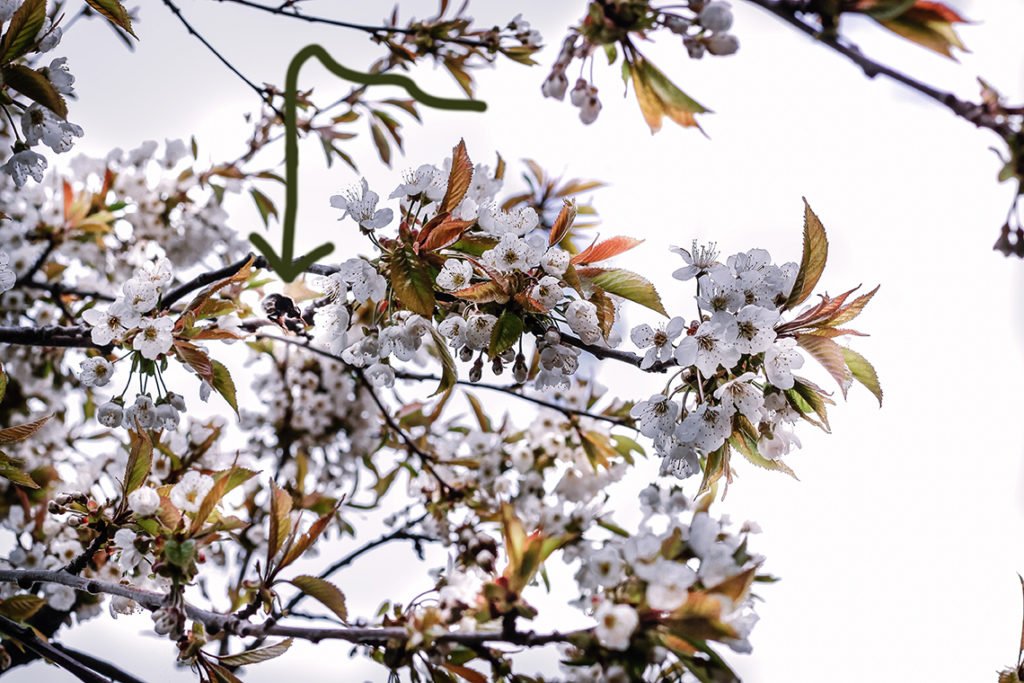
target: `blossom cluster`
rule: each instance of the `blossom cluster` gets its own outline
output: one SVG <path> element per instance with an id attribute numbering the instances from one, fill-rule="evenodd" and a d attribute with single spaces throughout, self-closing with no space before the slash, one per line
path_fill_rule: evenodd
<path id="1" fill-rule="evenodd" d="M 74 78 L 69 69 L 65 57 L 52 58 L 47 65 L 36 70 L 44 79 L 26 87 L 25 95 L 36 101 L 26 106 L 20 103 L 20 130 L 6 127 L 15 120 L 7 109 L 12 103 L 0 105 L 7 114 L 0 129 L 0 138 L 7 138 L 12 154 L 0 167 L 0 173 L 6 174 L 18 188 L 24 186 L 29 177 L 41 183 L 48 164 L 46 157 L 32 149 L 42 143 L 56 153 L 65 153 L 73 147 L 75 138 L 82 137 L 84 133 L 81 127 L 68 121 L 65 115 L 64 96 L 74 96 Z M 18 61 L 27 57 L 37 64 L 61 42 L 63 31 L 49 16 L 39 27 L 35 36 L 22 36 L 23 26 L 12 20 L 21 3 L 6 2 L 0 5 L 0 24 L 7 23 L 6 34 L 19 33 L 18 40 L 27 43 L 27 47 L 19 50 L 9 49 L 12 57 Z M 4 40 L 6 45 L 14 40 Z"/>
<path id="2" fill-rule="evenodd" d="M 714 247 L 700 246 L 695 242 L 691 250 L 675 248 L 687 265 L 672 274 L 681 281 L 697 279 L 696 303 L 702 317 L 688 324 L 679 316 L 657 329 L 643 323 L 630 332 L 633 343 L 646 351 L 641 367 L 651 367 L 655 362 L 674 363 L 685 368 L 680 384 L 635 405 L 631 412 L 641 433 L 653 439 L 656 452 L 664 458 L 662 471 L 683 478 L 701 472 L 700 460 L 723 446 L 733 433 L 735 419 L 741 417 L 754 428 L 758 450 L 765 458 L 776 459 L 800 443 L 788 428 L 800 415 L 791 407 L 784 391 L 794 388 L 793 370 L 801 367 L 804 361 L 791 338 L 779 338 L 775 330 L 799 270 L 797 263 L 773 264 L 767 251 L 756 249 L 730 256 L 725 263 L 718 262 Z M 683 330 L 687 333 L 676 342 Z"/>

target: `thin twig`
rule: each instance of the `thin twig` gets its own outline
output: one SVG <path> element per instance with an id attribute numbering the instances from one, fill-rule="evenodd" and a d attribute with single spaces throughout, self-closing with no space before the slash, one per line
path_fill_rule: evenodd
<path id="1" fill-rule="evenodd" d="M 108 677 L 112 680 L 121 683 L 146 683 L 129 673 L 106 661 L 98 658 L 90 654 L 75 650 L 59 643 L 52 643 L 55 648 L 76 659 L 82 662 L 95 671 Z"/>
<path id="2" fill-rule="evenodd" d="M 258 86 L 244 75 L 195 29 L 184 17 L 179 7 L 170 0 L 163 0 L 164 4 L 173 12 L 189 33 L 198 39 L 216 58 L 260 96 L 263 101 L 283 119 L 283 113 L 273 105 L 269 91 L 265 88 Z"/>

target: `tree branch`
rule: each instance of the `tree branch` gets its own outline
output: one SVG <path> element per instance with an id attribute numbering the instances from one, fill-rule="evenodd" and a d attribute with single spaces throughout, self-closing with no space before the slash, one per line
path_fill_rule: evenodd
<path id="1" fill-rule="evenodd" d="M 945 106 L 957 116 L 966 120 L 979 127 L 991 130 L 1005 139 L 1016 133 L 1007 123 L 1000 121 L 981 105 L 961 100 L 952 93 L 938 89 L 886 65 L 869 58 L 856 45 L 842 42 L 838 37 L 834 38 L 822 34 L 822 30 L 804 21 L 797 16 L 797 12 L 804 12 L 806 3 L 781 0 L 746 0 L 773 14 L 803 33 L 842 55 L 858 66 L 869 78 L 884 75 L 923 95 Z"/>
<path id="2" fill-rule="evenodd" d="M 96 348 L 108 353 L 112 349 L 110 345 L 102 346 L 93 342 L 91 338 L 91 329 L 86 326 L 62 326 L 28 327 L 14 326 L 10 327 L 0 326 L 0 343 L 15 344 L 29 346 Z"/>
<path id="3" fill-rule="evenodd" d="M 277 625 L 275 618 L 256 624 L 240 619 L 233 615 L 214 612 L 185 603 L 184 607 L 188 617 L 204 624 L 210 633 L 225 632 L 243 637 L 280 636 L 303 639 L 315 643 L 325 640 L 340 640 L 357 644 L 385 646 L 389 640 L 407 641 L 411 633 L 404 627 L 360 627 L 308 628 Z M 24 588 L 34 583 L 54 583 L 89 592 L 120 596 L 133 600 L 148 611 L 154 611 L 165 605 L 166 595 L 121 584 L 78 577 L 63 571 L 8 569 L 0 569 L 0 582 L 15 583 Z M 588 629 L 568 633 L 554 632 L 542 634 L 531 632 L 505 631 L 459 632 L 445 632 L 435 636 L 435 641 L 474 644 L 501 642 L 525 646 L 534 646 L 557 642 L 568 642 L 571 635 Z M 90 671 L 94 678 L 84 680 L 108 683 L 105 679 L 97 677 Z M 4 619 L 18 630 L 24 628 Z M 50 654 L 41 655 L 52 659 Z"/>
<path id="4" fill-rule="evenodd" d="M 67 671 L 85 683 L 110 683 L 110 679 L 102 677 L 80 661 L 73 655 L 39 638 L 31 628 L 20 625 L 4 616 L 0 616 L 0 633 L 18 643 L 24 648 L 40 657 L 51 661 Z"/>

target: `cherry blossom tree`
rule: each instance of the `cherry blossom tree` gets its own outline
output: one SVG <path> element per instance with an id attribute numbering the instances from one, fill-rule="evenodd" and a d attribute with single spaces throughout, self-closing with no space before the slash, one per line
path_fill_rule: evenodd
<path id="1" fill-rule="evenodd" d="M 323 48 L 304 50 L 288 74 L 312 56 L 355 87 L 342 99 L 326 104 L 293 86 L 256 85 L 204 38 L 172 0 L 163 3 L 194 37 L 259 95 L 262 107 L 241 157 L 212 164 L 200 162 L 200 140 L 176 140 L 55 163 L 84 133 L 64 99 L 78 86 L 60 49 L 61 34 L 81 17 L 104 21 L 127 43 L 137 39 L 132 16 L 117 0 L 71 4 L 13 0 L 0 4 L 5 151 L 0 223 L 0 518 L 11 545 L 0 567 L 0 662 L 6 669 L 44 658 L 84 681 L 138 681 L 135 673 L 60 644 L 63 632 L 97 619 L 147 611 L 155 633 L 174 642 L 167 653 L 208 681 L 241 681 L 246 667 L 284 656 L 295 641 L 346 641 L 398 680 L 736 680 L 728 655 L 748 652 L 763 586 L 775 580 L 757 546 L 757 522 L 734 523 L 713 507 L 738 470 L 752 466 L 787 474 L 805 423 L 828 431 L 834 392 L 800 373 L 818 364 L 844 397 L 855 383 L 883 401 L 873 365 L 842 342 L 877 290 L 853 288 L 833 297 L 816 291 L 830 249 L 824 226 L 805 199 L 801 211 L 803 252 L 781 263 L 756 244 L 727 256 L 713 244 L 678 245 L 677 293 L 664 298 L 647 276 L 614 265 L 613 258 L 643 246 L 635 236 L 590 237 L 597 216 L 587 200 L 602 182 L 556 178 L 529 160 L 519 189 L 504 158 L 485 165 L 458 139 L 446 159 L 416 160 L 386 188 L 365 180 L 323 200 L 362 241 L 295 256 L 297 138 L 318 138 L 328 161 L 358 167 L 345 144 L 364 123 L 385 165 L 424 108 L 472 109 L 477 67 L 508 59 L 529 66 L 543 39 L 522 16 L 485 29 L 443 3 L 435 17 L 401 23 L 398 9 L 378 27 L 308 13 L 300 0 L 274 5 L 228 0 L 257 12 L 369 34 L 383 55 L 362 72 L 337 64 Z M 660 31 L 680 35 L 688 59 L 728 57 L 738 51 L 742 34 L 723 0 L 668 6 L 629 0 L 590 2 L 533 95 L 568 99 L 586 125 L 603 109 L 594 80 L 567 76 L 573 61 L 618 63 L 653 134 L 667 118 L 688 128 L 706 111 L 639 51 L 639 39 Z M 962 46 L 952 27 L 963 19 L 945 5 L 923 1 L 788 2 L 750 0 L 874 74 L 892 77 L 1006 141 L 1004 180 L 1020 178 L 1020 108 L 1008 107 L 987 83 L 979 103 L 964 102 L 864 55 L 840 33 L 843 14 L 867 14 L 883 27 L 945 55 Z M 434 588 L 418 597 L 382 592 L 376 614 L 350 614 L 334 574 L 382 545 L 440 548 L 445 566 L 422 566 Z M 531 626 L 553 563 L 573 568 L 573 604 L 588 625 L 546 630 Z M 658 459 L 661 476 L 638 492 L 640 522 L 628 526 L 606 493 L 642 458 Z M 665 382 L 653 396 L 609 390 L 582 368 L 615 364 Z M 468 100 L 434 97 L 400 72 L 420 61 L 434 61 L 452 74 Z M 252 199 L 267 229 L 283 225 L 280 254 L 260 232 L 250 239 L 232 229 L 229 211 L 243 195 Z M 557 645 L 559 668 L 540 678 L 517 670 L 517 651 Z M 1024 241 L 1015 202 L 995 248 L 1019 255 Z M 322 545 L 345 539 L 353 549 L 333 562 L 316 556 Z M 281 167 L 256 164 L 283 137 L 286 157 Z M 503 416 L 486 396 L 521 405 L 525 419 Z M 410 97 L 372 100 L 378 84 L 402 86 Z M 369 540 L 359 526 L 372 513 L 388 529 Z M 650 317 L 627 331 L 622 322 L 624 309 Z M 280 211 L 268 188 L 280 185 L 288 197 Z"/>

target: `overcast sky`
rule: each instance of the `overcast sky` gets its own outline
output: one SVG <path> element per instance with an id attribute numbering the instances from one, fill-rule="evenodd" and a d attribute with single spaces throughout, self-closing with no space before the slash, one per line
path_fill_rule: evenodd
<path id="1" fill-rule="evenodd" d="M 490 104 L 486 115 L 425 112 L 425 124 L 406 126 L 407 152 L 390 171 L 375 164 L 367 134 L 352 146 L 373 188 L 386 197 L 404 167 L 440 161 L 462 137 L 473 160 L 490 161 L 499 151 L 517 172 L 516 160 L 530 157 L 556 173 L 605 180 L 610 186 L 591 195 L 603 219 L 602 234 L 643 237 L 648 241 L 619 262 L 654 279 L 670 313 L 693 317 L 691 290 L 669 277 L 680 261 L 667 248 L 696 239 L 716 241 L 724 255 L 755 247 L 767 248 L 777 261 L 800 260 L 803 195 L 823 221 L 831 240 L 830 262 L 818 287 L 835 294 L 859 284 L 882 287 L 856 327 L 872 335 L 850 342 L 877 368 L 886 395 L 883 408 L 860 386 L 831 410 L 832 435 L 801 430 L 804 448 L 787 458 L 801 481 L 757 471 L 743 461 L 719 511 L 758 521 L 764 530 L 750 545 L 769 557 L 764 569 L 783 580 L 763 590 L 752 655 L 728 657 L 747 682 L 994 681 L 996 669 L 1015 662 L 1021 627 L 1021 592 L 1016 573 L 1024 570 L 1021 401 L 1024 264 L 991 251 L 1014 190 L 995 181 L 1000 164 L 988 147 L 999 140 L 887 81 L 868 81 L 854 66 L 757 9 L 736 0 L 734 30 L 742 46 L 735 57 L 690 61 L 672 35 L 640 48 L 686 92 L 716 113 L 700 119 L 709 137 L 670 124 L 651 137 L 631 94 L 624 97 L 619 73 L 597 61 L 595 72 L 605 107 L 595 125 L 583 127 L 570 105 L 542 99 L 539 90 L 554 51 L 545 49 L 534 69 L 499 61 L 496 70 L 477 72 L 479 96 Z M 63 42 L 80 96 L 68 116 L 87 131 L 79 149 L 97 154 L 149 139 L 197 136 L 201 154 L 216 161 L 242 152 L 247 134 L 241 115 L 256 108 L 255 95 L 210 57 L 159 2 L 142 6 L 138 50 L 130 55 L 99 22 L 79 22 Z M 866 51 L 970 99 L 977 96 L 976 76 L 982 75 L 1016 102 L 1022 97 L 1021 3 L 960 1 L 950 3 L 976 22 L 960 31 L 971 52 L 956 63 L 901 41 L 865 22 L 849 21 L 849 30 Z M 239 6 L 187 0 L 181 6 L 192 22 L 253 80 L 281 83 L 288 59 L 305 43 L 322 42 L 342 63 L 358 68 L 380 55 L 362 34 L 254 15 Z M 168 681 L 174 646 L 140 634 L 151 626 L 147 616 L 117 621 L 96 620 L 68 632 L 66 641 L 116 661 L 150 681 Z M 316 143 L 303 146 L 299 235 L 310 245 L 353 237 L 326 201 L 359 178 L 340 164 L 328 170 Z M 346 658 L 348 646 L 326 644 L 249 669 L 246 681 L 283 680 L 308 669 L 310 680 L 384 680 L 382 671 Z M 514 4 L 556 49 L 567 26 L 585 11 L 583 1 L 514 3 L 476 2 L 470 10 L 483 24 L 505 23 Z M 425 581 L 396 569 L 392 587 L 357 567 L 338 580 L 354 613 L 368 614 L 384 596 L 408 600 Z M 617 367 L 604 383 L 642 389 L 623 398 L 646 398 L 652 391 L 637 374 Z M 431 93 L 458 96 L 451 78 L 426 68 L 415 75 Z M 344 90 L 324 70 L 307 66 L 300 85 L 327 92 Z M 36 666 L 11 675 L 13 681 L 59 680 L 57 671 Z M 351 18 L 376 23 L 391 7 L 383 4 Z M 643 308 L 627 309 L 631 324 L 654 321 Z M 309 3 L 309 13 L 328 13 L 334 2 Z M 623 493 L 624 506 L 635 505 L 635 494 Z M 410 558 L 396 550 L 395 567 Z"/>

